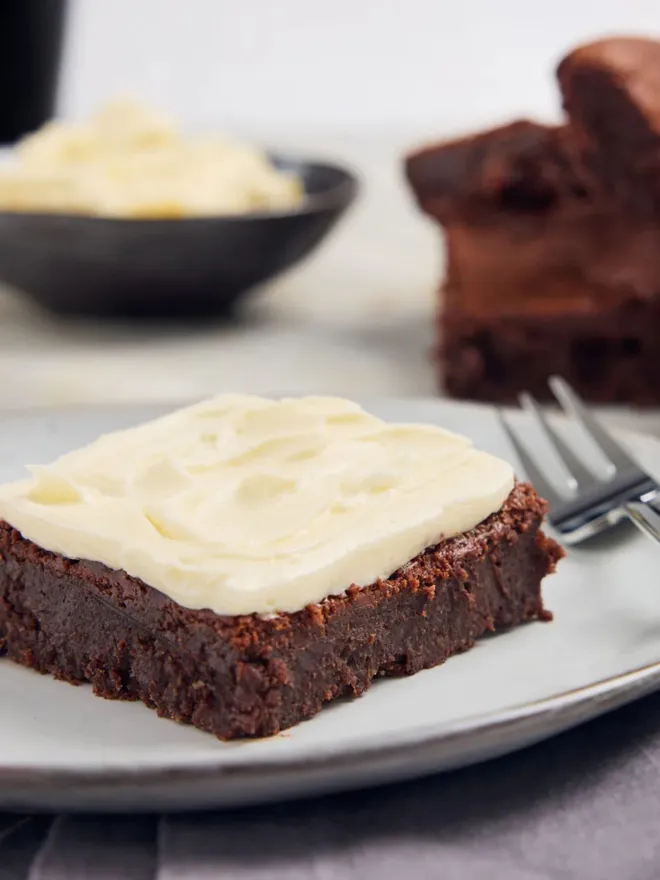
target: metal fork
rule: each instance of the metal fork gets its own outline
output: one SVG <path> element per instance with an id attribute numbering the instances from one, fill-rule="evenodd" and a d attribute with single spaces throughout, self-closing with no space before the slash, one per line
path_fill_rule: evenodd
<path id="1" fill-rule="evenodd" d="M 603 427 L 566 382 L 561 377 L 550 377 L 549 385 L 564 412 L 580 425 L 595 446 L 601 451 L 608 465 L 606 476 L 599 476 L 567 442 L 560 436 L 534 398 L 528 393 L 521 394 L 519 400 L 523 409 L 531 416 L 564 467 L 566 474 L 565 485 L 561 486 L 551 481 L 512 428 L 502 411 L 498 411 L 500 422 L 511 443 L 530 482 L 549 504 L 549 522 L 567 544 L 577 544 L 613 526 L 626 517 L 646 534 L 660 543 L 660 486 Z"/>

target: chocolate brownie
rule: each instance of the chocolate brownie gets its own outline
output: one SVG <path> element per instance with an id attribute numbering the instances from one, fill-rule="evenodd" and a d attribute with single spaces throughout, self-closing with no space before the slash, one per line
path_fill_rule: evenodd
<path id="1" fill-rule="evenodd" d="M 660 205 L 660 42 L 638 38 L 615 38 L 603 40 L 580 47 L 567 55 L 559 65 L 557 73 L 564 104 L 584 165 L 595 175 L 605 191 L 613 195 L 633 216 L 657 224 Z"/>
<path id="2" fill-rule="evenodd" d="M 586 185 L 578 177 L 566 147 L 567 129 L 542 125 L 526 120 L 518 120 L 510 124 L 464 138 L 423 148 L 407 157 L 405 172 L 422 210 L 440 222 L 450 224 L 461 220 L 487 224 L 503 212 L 513 215 L 545 212 L 562 197 L 584 195 Z"/>
<path id="3" fill-rule="evenodd" d="M 541 599 L 540 582 L 555 566 L 563 551 L 539 529 L 546 506 L 528 485 L 517 484 L 501 509 L 472 530 L 432 546 L 387 579 L 362 588 L 351 587 L 345 593 L 293 613 L 224 617 L 209 611 L 184 608 L 140 580 L 97 563 L 71 560 L 39 548 L 7 524 L 0 523 L 0 651 L 16 662 L 75 684 L 90 681 L 96 694 L 113 699 L 140 700 L 164 717 L 190 723 L 223 739 L 271 735 L 316 714 L 329 701 L 362 694 L 376 676 L 407 675 L 441 663 L 451 655 L 470 648 L 481 634 L 548 616 Z"/>
<path id="4" fill-rule="evenodd" d="M 651 405 L 657 402 L 660 385 L 660 364 L 656 355 L 657 341 L 660 336 L 660 300 L 645 303 L 632 300 L 598 310 L 568 313 L 522 314 L 501 314 L 496 323 L 455 306 L 438 314 L 443 363 L 452 365 L 445 372 L 445 388 L 453 397 L 514 403 L 521 388 L 520 376 L 524 377 L 524 388 L 540 399 L 549 398 L 547 375 L 570 376 L 572 384 L 581 396 L 597 403 Z"/>
<path id="5" fill-rule="evenodd" d="M 406 175 L 421 208 L 443 227 L 448 269 L 438 299 L 437 363 L 442 384 L 454 396 L 508 402 L 524 389 L 547 398 L 547 377 L 559 372 L 591 402 L 654 404 L 660 403 L 660 379 L 653 354 L 660 331 L 660 44 L 650 40 L 610 39 L 580 47 L 564 58 L 557 71 L 568 119 L 558 127 L 521 121 L 467 138 L 424 148 L 406 158 Z"/>

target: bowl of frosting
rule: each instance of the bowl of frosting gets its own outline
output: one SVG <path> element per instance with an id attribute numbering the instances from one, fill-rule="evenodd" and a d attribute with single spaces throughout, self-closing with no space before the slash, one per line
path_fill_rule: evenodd
<path id="1" fill-rule="evenodd" d="M 216 136 L 184 134 L 172 119 L 131 100 L 110 102 L 83 122 L 52 121 L 20 142 L 0 169 L 0 281 L 19 289 L 49 309 L 60 313 L 125 317 L 201 317 L 228 313 L 242 294 L 291 268 L 317 247 L 355 198 L 358 184 L 352 172 L 338 165 L 271 154 L 252 146 Z"/>

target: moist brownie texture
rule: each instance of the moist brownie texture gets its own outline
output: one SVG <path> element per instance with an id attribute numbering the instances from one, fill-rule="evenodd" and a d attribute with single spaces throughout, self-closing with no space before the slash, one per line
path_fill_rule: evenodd
<path id="1" fill-rule="evenodd" d="M 0 653 L 23 665 L 73 683 L 90 682 L 97 695 L 114 699 L 140 700 L 164 717 L 190 723 L 223 739 L 271 735 L 316 714 L 328 701 L 361 694 L 378 675 L 406 675 L 444 662 L 450 655 L 470 648 L 481 634 L 548 616 L 541 598 L 541 581 L 555 566 L 563 551 L 539 529 L 546 506 L 529 485 L 517 484 L 501 510 L 473 529 L 425 551 L 386 580 L 336 596 L 298 612 L 267 616 L 222 617 L 210 611 L 184 608 L 141 581 L 97 563 L 69 560 L 39 548 L 6 524 L 0 522 Z"/>
<path id="2" fill-rule="evenodd" d="M 507 125 L 465 138 L 425 148 L 410 156 L 406 162 L 406 174 L 420 205 L 425 212 L 444 223 L 467 220 L 477 224 L 486 222 L 502 213 L 515 215 L 527 211 L 534 213 L 547 208 L 560 198 L 584 194 L 584 184 L 577 176 L 567 149 L 568 129 L 541 125 L 528 120 L 519 120 Z"/>
<path id="3" fill-rule="evenodd" d="M 448 392 L 455 397 L 514 403 L 523 383 L 526 390 L 540 399 L 548 396 L 547 375 L 568 376 L 578 393 L 594 402 L 605 404 L 634 402 L 640 405 L 657 404 L 660 385 L 660 364 L 655 354 L 660 334 L 660 300 L 645 303 L 631 300 L 600 309 L 596 314 L 588 311 L 565 314 L 504 314 L 495 322 L 461 309 L 459 304 L 439 313 L 437 334 L 445 339 L 441 355 L 443 362 L 452 366 L 445 373 L 444 383 Z"/>
<path id="4" fill-rule="evenodd" d="M 560 372 L 585 397 L 593 402 L 652 404 L 660 402 L 660 375 L 653 356 L 660 333 L 660 43 L 638 39 L 608 39 L 577 48 L 560 63 L 557 73 L 567 118 L 560 127 L 520 121 L 467 138 L 424 148 L 406 158 L 406 173 L 421 209 L 443 226 L 448 266 L 438 297 L 437 358 L 442 385 L 454 396 L 508 402 L 524 389 L 548 397 L 547 377 Z"/>

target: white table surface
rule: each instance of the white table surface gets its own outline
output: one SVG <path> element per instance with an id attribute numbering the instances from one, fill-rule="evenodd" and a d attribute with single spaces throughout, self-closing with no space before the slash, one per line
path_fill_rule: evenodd
<path id="1" fill-rule="evenodd" d="M 226 390 L 426 395 L 435 392 L 428 352 L 432 339 L 431 317 L 439 248 L 436 234 L 419 218 L 398 175 L 396 146 L 318 137 L 307 144 L 290 137 L 297 152 L 346 160 L 364 175 L 361 198 L 334 233 L 305 264 L 260 291 L 247 302 L 242 322 L 201 328 L 151 327 L 53 320 L 8 291 L 0 292 L 0 407 L 84 402 L 90 400 L 163 399 L 210 394 Z M 278 147 L 288 147 L 280 135 Z"/>
<path id="2" fill-rule="evenodd" d="M 279 149 L 346 161 L 363 177 L 360 199 L 333 234 L 306 263 L 253 295 L 246 303 L 241 321 L 198 328 L 133 325 L 52 319 L 14 292 L 0 289 L 0 409 L 120 401 L 177 400 L 228 391 L 275 393 L 324 393 L 358 397 L 383 396 L 425 396 L 438 394 L 432 362 L 434 293 L 442 266 L 440 239 L 436 231 L 418 214 L 401 179 L 398 159 L 411 136 L 316 133 L 272 138 Z M 660 411 L 641 414 L 618 411 L 614 419 L 627 426 L 660 431 Z"/>

